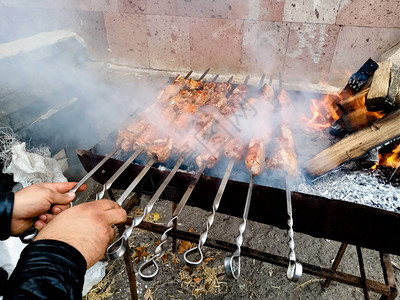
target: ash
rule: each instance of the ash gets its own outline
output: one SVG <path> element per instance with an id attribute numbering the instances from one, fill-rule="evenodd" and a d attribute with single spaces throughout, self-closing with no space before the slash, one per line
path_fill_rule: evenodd
<path id="1" fill-rule="evenodd" d="M 391 185 L 385 182 L 379 174 L 368 171 L 361 170 L 357 171 L 350 171 L 344 168 L 340 168 L 322 176 L 309 183 L 303 178 L 303 182 L 298 185 L 297 190 L 300 192 L 324 197 L 332 199 L 347 201 L 395 212 L 400 214 L 400 188 Z"/>

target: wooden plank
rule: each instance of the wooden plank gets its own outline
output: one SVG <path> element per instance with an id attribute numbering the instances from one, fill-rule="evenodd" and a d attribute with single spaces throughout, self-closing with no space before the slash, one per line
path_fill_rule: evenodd
<path id="1" fill-rule="evenodd" d="M 390 84 L 388 92 L 388 98 L 391 104 L 400 107 L 400 66 L 393 64 L 392 66 L 391 73 Z M 395 97 L 399 95 L 398 99 Z"/>
<path id="2" fill-rule="evenodd" d="M 379 68 L 375 71 L 367 96 L 366 101 L 366 105 L 369 111 L 379 111 L 384 110 L 385 106 L 385 100 L 388 94 L 389 85 L 390 79 L 391 65 L 392 65 L 391 61 L 387 60 L 386 61 L 379 63 Z"/>
<path id="3" fill-rule="evenodd" d="M 317 154 L 305 164 L 304 168 L 311 176 L 316 177 L 326 173 L 351 160 L 359 158 L 366 154 L 372 149 L 384 143 L 394 139 L 400 136 L 400 128 L 399 124 L 400 120 L 400 109 L 394 112 L 355 133 L 350 135 L 333 145 Z"/>

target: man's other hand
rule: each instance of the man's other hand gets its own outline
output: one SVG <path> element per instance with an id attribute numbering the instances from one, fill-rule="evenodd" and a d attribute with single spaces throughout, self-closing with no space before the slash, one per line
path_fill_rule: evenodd
<path id="1" fill-rule="evenodd" d="M 63 212 L 58 215 L 40 231 L 35 240 L 42 240 L 46 239 L 57 240 L 64 242 L 76 248 L 83 256 L 87 263 L 87 269 L 104 257 L 105 251 L 115 236 L 115 232 L 112 225 L 124 222 L 127 218 L 126 211 L 113 201 L 109 200 L 99 200 L 93 202 L 85 203 L 75 206 Z"/>

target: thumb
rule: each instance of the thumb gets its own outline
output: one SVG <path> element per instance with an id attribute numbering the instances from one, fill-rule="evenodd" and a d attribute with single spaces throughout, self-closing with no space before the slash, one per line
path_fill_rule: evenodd
<path id="1" fill-rule="evenodd" d="M 70 192 L 62 194 L 63 193 L 53 192 L 52 200 L 52 204 L 56 205 L 59 204 L 67 204 L 74 200 L 76 195 L 74 192 Z"/>

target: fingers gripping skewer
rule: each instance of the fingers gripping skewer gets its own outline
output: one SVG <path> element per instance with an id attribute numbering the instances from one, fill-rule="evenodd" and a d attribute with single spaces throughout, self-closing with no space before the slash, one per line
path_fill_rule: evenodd
<path id="1" fill-rule="evenodd" d="M 108 160 L 118 151 L 120 147 L 118 145 L 100 161 L 97 165 L 80 180 L 69 192 L 73 192 L 75 193 L 87 180 Z M 27 244 L 33 241 L 34 239 L 37 235 L 38 234 L 38 230 L 33 226 L 27 230 L 19 236 L 22 243 Z M 70 206 L 72 207 L 73 206 L 72 202 L 70 202 Z"/>
<path id="2" fill-rule="evenodd" d="M 155 255 L 151 259 L 146 261 L 139 266 L 138 272 L 142 279 L 149 280 L 153 279 L 158 273 L 159 269 L 155 259 L 161 256 L 163 252 L 163 246 L 167 241 L 168 236 L 168 232 L 172 230 L 173 226 L 174 220 L 178 218 L 192 192 L 194 189 L 204 170 L 205 166 L 204 166 L 198 170 L 190 185 L 188 187 L 185 193 L 179 203 L 177 207 L 173 213 L 173 217 L 169 221 L 167 225 L 167 230 L 163 233 L 161 237 L 161 241 L 155 250 Z M 151 273 L 144 274 L 145 270 L 153 266 L 155 270 Z"/>
<path id="3" fill-rule="evenodd" d="M 115 173 L 107 182 L 103 184 L 102 189 L 102 190 L 97 193 L 96 194 L 96 200 L 102 199 L 105 193 L 112 185 L 115 181 L 125 170 L 132 162 L 144 149 L 145 148 L 138 148 L 120 168 Z"/>
<path id="4" fill-rule="evenodd" d="M 231 172 L 234 165 L 235 161 L 234 159 L 230 159 L 226 170 L 213 203 L 212 212 L 208 217 L 205 231 L 201 233 L 199 240 L 198 246 L 194 248 L 187 250 L 184 254 L 184 259 L 186 263 L 190 266 L 195 266 L 201 264 L 203 260 L 203 254 L 201 248 L 205 243 L 207 239 L 208 232 L 214 221 L 215 215 L 218 208 L 227 183 Z M 200 257 L 197 261 L 189 259 L 189 256 L 194 255 L 197 251 Z"/>
<path id="5" fill-rule="evenodd" d="M 239 227 L 239 234 L 236 239 L 237 250 L 233 253 L 234 254 L 230 257 L 225 258 L 224 263 L 225 270 L 228 277 L 238 279 L 240 275 L 240 260 L 241 246 L 243 242 L 243 234 L 245 230 L 247 222 L 248 214 L 250 206 L 253 187 L 254 181 L 254 175 L 252 175 L 249 184 L 249 186 L 245 206 L 243 216 L 243 221 Z"/>
<path id="6" fill-rule="evenodd" d="M 289 255 L 289 263 L 287 271 L 287 277 L 290 281 L 297 282 L 302 275 L 302 265 L 298 262 L 296 262 L 296 257 L 294 249 L 295 245 L 294 241 L 293 220 L 292 211 L 291 194 L 288 181 L 288 176 L 285 177 L 286 185 L 286 196 L 287 204 L 288 224 L 289 228 L 288 230 L 289 242 L 288 242 L 290 250 Z"/>
<path id="7" fill-rule="evenodd" d="M 147 214 L 150 213 L 155 203 L 159 198 L 164 190 L 167 186 L 179 168 L 183 161 L 186 155 L 181 155 L 179 159 L 176 163 L 174 167 L 170 172 L 161 185 L 157 190 L 145 207 L 144 209 L 143 216 L 135 217 L 132 222 L 132 225 L 125 230 L 121 236 L 110 245 L 107 249 L 107 254 L 110 259 L 116 259 L 122 256 L 125 252 L 127 248 L 127 241 L 131 234 L 134 228 L 139 225 Z"/>

